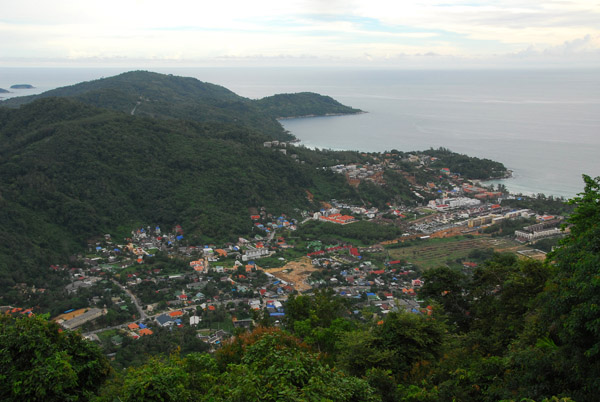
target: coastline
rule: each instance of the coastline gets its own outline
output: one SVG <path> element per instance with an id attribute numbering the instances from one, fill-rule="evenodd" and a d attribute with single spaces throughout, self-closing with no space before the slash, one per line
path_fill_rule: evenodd
<path id="1" fill-rule="evenodd" d="M 276 119 L 277 121 L 284 120 L 299 119 L 308 118 L 325 117 L 346 116 L 364 114 L 369 113 L 366 111 L 358 111 L 360 112 L 348 113 L 333 113 L 319 114 L 301 115 L 297 116 L 277 117 Z"/>

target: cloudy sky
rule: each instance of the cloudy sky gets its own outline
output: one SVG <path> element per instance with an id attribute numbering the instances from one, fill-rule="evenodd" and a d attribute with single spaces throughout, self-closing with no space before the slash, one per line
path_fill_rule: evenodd
<path id="1" fill-rule="evenodd" d="M 316 65 L 431 66 L 527 65 L 600 67 L 600 0 L 555 1 L 551 0 L 418 0 L 255 0 L 249 1 L 207 0 L 0 0 L 0 66 L 39 65 L 135 64 L 141 62 L 159 65 L 173 63 L 192 65 Z"/>

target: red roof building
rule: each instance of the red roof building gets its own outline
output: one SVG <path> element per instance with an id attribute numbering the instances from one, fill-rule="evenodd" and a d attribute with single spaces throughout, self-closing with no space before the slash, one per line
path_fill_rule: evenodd
<path id="1" fill-rule="evenodd" d="M 320 219 L 324 221 L 340 224 L 347 224 L 356 221 L 356 218 L 352 216 L 339 214 L 332 214 L 328 216 L 321 216 Z"/>

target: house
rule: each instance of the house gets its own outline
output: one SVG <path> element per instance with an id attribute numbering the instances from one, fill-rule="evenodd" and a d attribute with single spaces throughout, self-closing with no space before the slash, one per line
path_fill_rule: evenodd
<path id="1" fill-rule="evenodd" d="M 254 320 L 250 319 L 246 319 L 238 320 L 236 319 L 232 321 L 235 328 L 251 328 L 254 324 Z"/>
<path id="2" fill-rule="evenodd" d="M 215 251 L 218 255 L 220 257 L 227 257 L 227 251 L 226 251 L 222 249 L 216 249 Z"/>
<path id="3" fill-rule="evenodd" d="M 411 282 L 412 286 L 414 287 L 418 287 L 423 285 L 423 282 L 419 279 L 413 279 Z"/>
<path id="4" fill-rule="evenodd" d="M 247 250 L 246 250 L 244 255 L 242 257 L 242 261 L 246 262 L 255 259 L 262 258 L 262 257 L 270 255 L 271 253 L 268 249 L 264 248 L 257 248 L 259 249 Z"/>
<path id="5" fill-rule="evenodd" d="M 168 315 L 167 314 L 163 314 L 161 315 L 156 317 L 155 319 L 156 321 L 161 327 L 165 327 L 173 325 L 174 321 L 174 319 Z"/>
<path id="6" fill-rule="evenodd" d="M 140 336 L 151 335 L 153 334 L 153 331 L 147 328 L 139 330 L 139 334 Z"/>
<path id="7" fill-rule="evenodd" d="M 321 215 L 321 216 L 317 218 L 323 221 L 335 223 L 345 225 L 356 221 L 356 218 L 352 216 L 347 215 L 343 215 L 339 213 L 332 213 L 327 216 Z"/>
<path id="8" fill-rule="evenodd" d="M 215 345 L 220 344 L 223 339 L 228 335 L 225 331 L 221 330 L 219 330 L 213 334 L 208 340 L 208 342 Z"/>

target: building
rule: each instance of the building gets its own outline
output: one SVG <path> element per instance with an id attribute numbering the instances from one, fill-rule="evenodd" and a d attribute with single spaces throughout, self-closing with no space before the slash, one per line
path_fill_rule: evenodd
<path id="1" fill-rule="evenodd" d="M 242 257 L 242 261 L 246 262 L 254 259 L 258 259 L 267 256 L 269 256 L 271 252 L 268 249 L 264 248 L 260 248 L 256 249 L 252 249 L 246 250 L 245 254 Z"/>
<path id="2" fill-rule="evenodd" d="M 106 314 L 106 310 L 95 308 L 89 309 L 81 309 L 72 313 L 78 313 L 69 319 L 58 319 L 57 321 L 63 328 L 71 330 L 75 329 L 105 314 Z"/>
<path id="3" fill-rule="evenodd" d="M 320 215 L 319 220 L 323 221 L 328 222 L 345 225 L 356 221 L 358 220 L 354 217 L 349 215 L 343 215 L 339 213 L 333 213 L 335 214 L 330 214 L 327 216 L 321 216 Z"/>
<path id="4" fill-rule="evenodd" d="M 564 234 L 562 230 L 558 228 L 553 228 L 549 229 L 535 231 L 523 231 L 515 230 L 515 236 L 517 241 L 526 242 L 530 242 L 553 236 L 558 236 Z"/>

